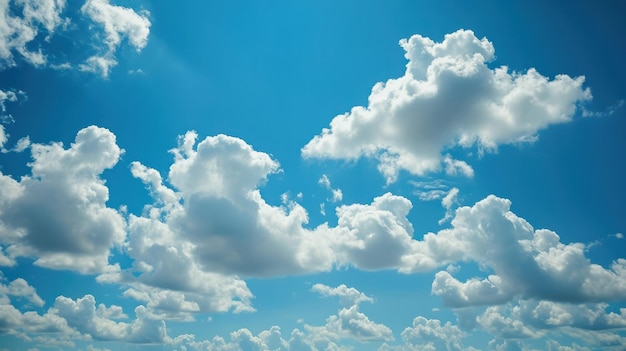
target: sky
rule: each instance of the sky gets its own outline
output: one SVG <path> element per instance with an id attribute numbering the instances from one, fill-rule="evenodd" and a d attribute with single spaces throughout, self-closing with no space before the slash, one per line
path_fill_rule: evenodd
<path id="1" fill-rule="evenodd" d="M 0 0 L 0 350 L 141 350 L 282 351 L 549 350 L 553 351 L 622 350 L 626 349 L 626 219 L 623 202 L 626 197 L 626 129 L 625 6 L 621 1 L 343 1 L 296 1 Z"/>

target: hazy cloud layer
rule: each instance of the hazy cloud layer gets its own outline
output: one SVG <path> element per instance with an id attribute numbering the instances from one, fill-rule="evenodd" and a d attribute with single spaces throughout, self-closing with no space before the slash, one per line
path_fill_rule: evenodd
<path id="1" fill-rule="evenodd" d="M 379 169 L 389 183 L 394 182 L 401 169 L 416 175 L 442 170 L 449 175 L 461 174 L 472 176 L 474 171 L 465 161 L 453 159 L 446 151 L 459 146 L 465 148 L 476 146 L 480 152 L 494 150 L 500 145 L 532 141 L 536 139 L 538 131 L 551 125 L 570 121 L 577 110 L 577 104 L 592 99 L 589 90 L 582 87 L 585 77 L 572 78 L 566 75 L 559 75 L 551 80 L 531 68 L 526 72 L 509 72 L 506 65 L 493 69 L 487 64 L 494 59 L 495 48 L 486 38 L 478 39 L 472 31 L 460 30 L 446 36 L 440 44 L 418 34 L 400 41 L 408 61 L 405 74 L 399 78 L 378 83 L 373 87 L 366 107 L 356 106 L 349 112 L 335 117 L 327 128 L 302 148 L 302 155 L 307 158 L 355 159 L 363 156 L 376 158 L 379 162 Z"/>

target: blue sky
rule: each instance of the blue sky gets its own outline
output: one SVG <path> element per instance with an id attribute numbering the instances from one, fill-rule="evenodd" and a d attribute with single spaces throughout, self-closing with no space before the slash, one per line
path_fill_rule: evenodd
<path id="1" fill-rule="evenodd" d="M 624 5 L 618 1 L 553 3 L 540 1 L 463 3 L 452 1 L 256 1 L 230 2 L 0 0 L 0 349 L 47 350 L 408 350 L 623 350 L 626 346 L 626 223 L 623 200 L 626 196 L 624 151 L 626 71 L 623 66 Z"/>

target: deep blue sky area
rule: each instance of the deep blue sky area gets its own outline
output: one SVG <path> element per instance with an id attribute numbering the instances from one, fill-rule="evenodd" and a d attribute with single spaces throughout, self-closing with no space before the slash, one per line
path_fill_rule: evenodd
<path id="1" fill-rule="evenodd" d="M 626 219 L 624 215 L 626 130 L 625 3 L 618 1 L 478 1 L 200 1 L 196 2 L 97 0 L 69 2 L 62 0 L 0 1 L 0 350 L 356 350 L 623 350 L 626 346 Z"/>

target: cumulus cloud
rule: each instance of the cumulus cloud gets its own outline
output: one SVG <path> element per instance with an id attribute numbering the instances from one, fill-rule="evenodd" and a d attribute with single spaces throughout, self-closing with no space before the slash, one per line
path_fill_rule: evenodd
<path id="1" fill-rule="evenodd" d="M 104 39 L 107 49 L 104 53 L 90 57 L 85 63 L 80 66 L 81 70 L 99 73 L 105 78 L 108 77 L 110 69 L 116 65 L 115 53 L 124 38 L 139 52 L 147 45 L 151 24 L 146 11 L 138 13 L 133 9 L 110 4 L 108 0 L 87 0 L 80 11 L 103 28 L 104 34 Z"/>
<path id="2" fill-rule="evenodd" d="M 338 202 L 342 201 L 343 197 L 343 193 L 341 189 L 337 188 L 338 189 L 333 189 L 331 185 L 331 183 L 328 177 L 324 174 L 319 180 L 318 183 L 324 187 L 332 193 L 332 198 L 329 200 L 333 202 Z"/>
<path id="3" fill-rule="evenodd" d="M 460 330 L 458 326 L 453 325 L 449 322 L 442 324 L 438 319 L 429 319 L 419 316 L 414 319 L 412 327 L 407 327 L 401 334 L 402 339 L 405 344 L 407 349 L 414 350 L 464 350 L 461 340 L 466 335 Z"/>
<path id="4" fill-rule="evenodd" d="M 577 110 L 577 104 L 592 99 L 589 90 L 583 88 L 584 77 L 572 78 L 566 75 L 559 75 L 552 79 L 543 76 L 533 69 L 523 72 L 509 72 L 506 66 L 492 69 L 487 64 L 495 58 L 493 44 L 485 38 L 479 40 L 472 31 L 460 30 L 446 36 L 440 44 L 418 34 L 400 41 L 408 62 L 405 73 L 402 77 L 378 83 L 373 87 L 366 107 L 356 106 L 349 112 L 335 117 L 327 128 L 302 148 L 302 155 L 307 158 L 355 159 L 363 156 L 376 158 L 379 162 L 379 169 L 389 183 L 394 182 L 402 169 L 417 175 L 444 170 L 448 174 L 462 174 L 472 177 L 473 171 L 466 162 L 454 159 L 445 151 L 459 146 L 465 148 L 477 146 L 480 152 L 498 149 L 498 145 L 534 141 L 539 131 L 553 124 L 569 122 Z"/>
<path id="5" fill-rule="evenodd" d="M 27 256 L 36 258 L 35 264 L 48 268 L 73 270 L 85 273 L 100 272 L 117 269 L 109 264 L 108 259 L 112 248 L 121 246 L 126 236 L 125 230 L 126 222 L 119 212 L 106 206 L 108 199 L 108 190 L 100 176 L 104 170 L 114 166 L 123 152 L 117 145 L 115 135 L 106 129 L 92 126 L 79 131 L 73 144 L 66 150 L 61 143 L 30 145 L 33 160 L 30 164 L 31 174 L 23 177 L 18 181 L 9 176 L 0 174 L 0 239 L 10 257 Z"/>
<path id="6" fill-rule="evenodd" d="M 96 48 L 97 53 L 87 58 L 80 65 L 75 62 L 55 61 L 54 57 L 60 55 L 51 55 L 52 63 L 48 61 L 47 49 L 52 46 L 57 31 L 61 28 L 67 32 L 78 30 L 76 26 L 69 26 L 70 23 L 78 23 L 82 19 L 72 19 L 61 17 L 66 5 L 66 0 L 13 0 L 0 2 L 0 69 L 17 66 L 19 58 L 35 66 L 48 66 L 54 69 L 69 69 L 76 67 L 83 71 L 94 72 L 106 78 L 117 63 L 115 52 L 125 39 L 139 53 L 147 44 L 151 25 L 147 11 L 137 12 L 130 8 L 113 5 L 107 0 L 87 0 L 81 8 L 81 14 L 97 25 L 88 27 L 85 33 L 91 38 L 73 43 L 82 51 L 88 52 Z M 103 35 L 97 32 L 100 27 Z M 102 35 L 104 43 L 99 42 Z M 87 43 L 88 47 L 81 47 Z"/>
<path id="7" fill-rule="evenodd" d="M 70 327 L 83 335 L 87 335 L 94 340 L 113 341 L 124 341 L 134 343 L 164 343 L 169 341 L 164 321 L 152 319 L 144 306 L 138 306 L 135 310 L 136 319 L 129 323 L 113 320 L 126 317 L 119 306 L 107 307 L 101 304 L 96 308 L 95 298 L 91 295 L 86 295 L 75 300 L 62 296 L 58 297 L 49 312 L 64 319 Z"/>
<path id="8" fill-rule="evenodd" d="M 348 287 L 344 284 L 342 284 L 337 287 L 333 288 L 329 286 L 322 284 L 317 284 L 313 285 L 312 290 L 318 293 L 323 296 L 327 297 L 331 296 L 335 296 L 339 297 L 342 305 L 347 306 L 357 305 L 362 302 L 373 302 L 374 300 L 363 293 L 354 288 Z"/>
<path id="9" fill-rule="evenodd" d="M 129 322 L 116 320 L 128 320 L 128 316 L 123 311 L 120 306 L 113 305 L 108 307 L 103 304 L 96 305 L 95 298 L 91 295 L 86 295 L 75 300 L 62 296 L 57 297 L 52 307 L 42 314 L 33 311 L 23 312 L 14 307 L 8 297 L 23 297 L 39 307 L 43 306 L 43 302 L 34 289 L 25 280 L 18 278 L 8 285 L 0 284 L 0 333 L 6 333 L 22 335 L 28 340 L 32 340 L 28 335 L 39 335 L 43 333 L 49 337 L 38 337 L 33 340 L 45 340 L 47 345 L 56 345 L 70 347 L 74 346 L 72 339 L 79 338 L 86 338 L 91 340 L 112 341 L 122 341 L 132 343 L 155 343 L 162 344 L 172 341 L 167 335 L 164 321 L 155 319 L 148 312 L 144 306 L 138 306 L 135 310 L 135 319 Z"/>
<path id="10" fill-rule="evenodd" d="M 497 304 L 505 302 L 514 296 L 562 302 L 598 302 L 623 299 L 626 295 L 626 260 L 618 259 L 608 269 L 593 263 L 585 256 L 585 245 L 578 243 L 563 244 L 556 233 L 544 229 L 534 230 L 530 224 L 510 211 L 510 200 L 490 196 L 470 207 L 459 207 L 452 222 L 452 228 L 425 235 L 422 244 L 426 246 L 430 257 L 439 262 L 473 260 L 495 272 L 484 279 L 472 278 L 462 283 L 445 271 L 438 272 L 432 286 L 432 293 L 442 297 L 444 304 L 454 307 L 485 304 Z"/>
<path id="11" fill-rule="evenodd" d="M 446 271 L 437 272 L 432 287 L 433 294 L 441 297 L 445 305 L 455 307 L 506 303 L 515 297 L 564 302 L 596 302 L 622 299 L 626 294 L 624 279 L 626 261 L 620 259 L 608 268 L 591 263 L 585 255 L 585 245 L 577 243 L 563 244 L 556 233 L 544 229 L 536 230 L 527 222 L 510 211 L 510 200 L 489 196 L 473 205 L 457 208 L 452 217 L 452 210 L 458 190 L 451 188 L 442 199 L 442 204 L 449 212 L 451 227 L 435 233 L 427 233 L 421 240 L 413 238 L 413 228 L 407 217 L 412 205 L 408 199 L 388 193 L 374 199 L 371 204 L 342 205 L 336 209 L 337 225 L 332 227 L 325 223 L 312 229 L 304 228 L 308 214 L 299 204 L 288 201 L 277 207 L 266 203 L 258 189 L 280 165 L 268 155 L 257 151 L 240 139 L 221 135 L 206 138 L 197 144 L 197 134 L 190 132 L 180 139 L 179 146 L 172 150 L 174 160 L 167 179 L 173 188 L 166 185 L 158 172 L 135 162 L 131 171 L 146 184 L 155 200 L 140 218 L 131 214 L 129 221 L 130 234 L 129 253 L 135 260 L 136 275 L 143 284 L 182 291 L 197 291 L 181 273 L 251 276 L 271 276 L 325 271 L 345 265 L 367 270 L 394 269 L 404 273 L 424 272 L 462 261 L 473 261 L 494 272 L 485 277 L 475 277 L 462 282 Z"/>

